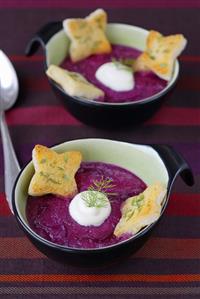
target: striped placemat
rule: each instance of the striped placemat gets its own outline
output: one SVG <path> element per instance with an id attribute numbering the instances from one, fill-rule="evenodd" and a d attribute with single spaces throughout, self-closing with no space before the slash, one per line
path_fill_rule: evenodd
<path id="1" fill-rule="evenodd" d="M 200 78 L 199 74 L 200 64 L 200 49 L 198 29 L 200 25 L 199 11 L 200 1 L 190 0 L 175 1 L 119 0 L 112 1 L 106 0 L 75 0 L 71 1 L 55 0 L 5 0 L 0 2 L 0 27 L 1 47 L 11 59 L 17 71 L 20 83 L 20 95 L 15 107 L 6 114 L 13 142 L 20 162 L 22 166 L 30 159 L 32 148 L 37 142 L 48 146 L 76 138 L 99 137 L 108 138 L 138 143 L 166 143 L 171 145 L 180 152 L 190 164 L 194 172 L 196 183 L 192 188 L 185 186 L 181 180 L 177 179 L 165 215 L 146 244 L 135 254 L 122 263 L 110 267 L 94 269 L 86 269 L 60 264 L 47 258 L 36 249 L 32 245 L 18 227 L 15 219 L 11 214 L 5 201 L 4 188 L 2 149 L 0 146 L 0 298 L 4 299 L 63 298 L 130 298 L 147 299 L 200 298 L 200 160 Z M 33 35 L 41 26 L 50 21 L 62 20 L 67 17 L 82 17 L 86 15 L 97 7 L 104 7 L 108 12 L 110 22 L 120 22 L 158 30 L 164 34 L 177 33 L 183 33 L 188 40 L 188 45 L 180 59 L 181 67 L 181 73 L 176 88 L 154 117 L 141 125 L 115 131 L 98 129 L 84 125 L 69 114 L 51 91 L 43 71 L 43 53 L 39 52 L 29 59 L 24 56 L 24 50 L 27 43 Z"/>

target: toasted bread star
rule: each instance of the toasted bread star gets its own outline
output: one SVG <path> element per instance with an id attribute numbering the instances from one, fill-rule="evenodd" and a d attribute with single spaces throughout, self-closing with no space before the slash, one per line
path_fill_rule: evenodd
<path id="1" fill-rule="evenodd" d="M 79 61 L 93 54 L 97 54 L 110 53 L 111 51 L 111 46 L 105 34 L 105 30 L 107 22 L 107 16 L 106 12 L 102 9 L 98 9 L 92 13 L 84 19 L 76 18 L 78 19 L 67 19 L 63 21 L 63 27 L 65 32 L 71 41 L 69 51 L 70 56 L 72 61 L 75 62 Z"/>
<path id="2" fill-rule="evenodd" d="M 47 75 L 58 84 L 71 96 L 73 96 L 85 98 L 90 100 L 97 99 L 104 96 L 104 92 L 100 89 L 86 80 L 82 75 L 76 72 L 70 72 L 58 66 L 54 65 L 50 65 L 46 72 Z"/>
<path id="3" fill-rule="evenodd" d="M 62 196 L 69 196 L 75 194 L 77 191 L 77 186 L 74 177 L 80 165 L 82 157 L 80 152 L 76 151 L 71 151 L 58 154 L 54 151 L 44 146 L 40 145 L 36 145 L 33 150 L 33 161 L 35 172 L 31 180 L 28 191 L 29 195 L 35 196 L 39 196 L 51 193 Z"/>
<path id="4" fill-rule="evenodd" d="M 134 66 L 135 71 L 144 70 L 148 69 L 152 71 L 159 77 L 167 81 L 171 79 L 173 73 L 174 65 L 176 58 L 178 57 L 185 47 L 187 42 L 183 35 L 181 34 L 166 36 L 161 35 L 160 33 L 152 30 L 149 34 L 147 38 L 146 49 L 137 59 Z"/>
<path id="5" fill-rule="evenodd" d="M 161 211 L 161 205 L 164 198 L 166 194 L 166 189 L 159 182 L 149 186 L 144 192 L 139 194 L 139 195 L 128 198 L 124 203 L 121 210 L 122 216 L 113 233 L 118 237 L 126 233 L 135 234 L 141 229 L 146 226 L 154 222 L 159 218 Z"/>

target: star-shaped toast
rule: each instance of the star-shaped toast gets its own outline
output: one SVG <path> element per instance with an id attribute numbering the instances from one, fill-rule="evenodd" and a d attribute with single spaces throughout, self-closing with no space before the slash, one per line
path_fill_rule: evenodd
<path id="1" fill-rule="evenodd" d="M 77 192 L 77 187 L 76 182 L 74 177 L 80 165 L 82 158 L 81 152 L 75 151 L 70 151 L 59 154 L 53 150 L 41 145 L 36 145 L 33 150 L 32 159 L 33 157 L 33 164 L 35 169 L 35 173 L 32 178 L 29 187 L 28 191 L 29 195 L 36 196 L 41 196 L 47 194 L 53 194 L 66 197 L 73 195 Z"/>
<path id="2" fill-rule="evenodd" d="M 155 184 L 148 186 L 146 190 L 138 195 L 128 198 L 124 203 L 121 210 L 122 216 L 114 231 L 114 235 L 118 237 L 126 233 L 131 234 L 135 234 L 139 231 L 144 227 L 154 222 L 159 218 L 161 211 L 161 205 L 165 197 L 166 193 L 166 188 L 159 183 L 155 183 Z"/>
<path id="3" fill-rule="evenodd" d="M 79 18 L 75 19 L 67 19 L 63 21 L 63 27 L 65 32 L 71 41 L 69 51 L 70 57 L 73 62 L 77 62 L 93 54 L 102 54 L 111 52 L 111 46 L 105 34 L 105 32 L 107 21 L 107 16 L 106 12 L 102 9 L 98 9 L 92 13 L 84 19 Z"/>
<path id="4" fill-rule="evenodd" d="M 167 81 L 171 79 L 173 73 L 174 65 L 176 58 L 178 57 L 185 47 L 187 42 L 183 35 L 180 34 L 165 36 L 156 31 L 151 30 L 148 35 L 146 45 L 146 49 L 136 60 L 134 67 L 134 71 L 150 70 L 154 72 L 157 76 Z"/>
<path id="5" fill-rule="evenodd" d="M 88 81 L 80 74 L 76 72 L 71 72 L 61 68 L 61 67 L 54 65 L 50 65 L 46 72 L 49 78 L 50 78 L 60 85 L 68 95 L 73 96 L 84 98 L 91 100 L 97 99 L 104 96 L 104 92 L 100 89 Z"/>

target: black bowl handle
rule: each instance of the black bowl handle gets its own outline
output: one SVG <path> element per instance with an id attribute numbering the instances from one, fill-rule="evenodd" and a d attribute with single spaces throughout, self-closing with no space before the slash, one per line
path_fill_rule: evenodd
<path id="1" fill-rule="evenodd" d="M 62 22 L 52 22 L 47 24 L 38 31 L 30 41 L 27 46 L 25 50 L 26 57 L 27 56 L 32 56 L 38 49 L 40 44 L 45 51 L 46 45 L 52 36 L 56 33 L 62 29 Z"/>
<path id="2" fill-rule="evenodd" d="M 194 183 L 194 179 L 193 174 L 191 169 L 187 163 L 180 154 L 175 151 L 171 146 L 165 145 L 152 145 L 152 147 L 156 150 L 163 161 L 168 171 L 169 177 L 169 185 L 170 189 L 176 177 L 180 174 L 180 175 L 183 180 L 187 185 L 192 186 Z"/>

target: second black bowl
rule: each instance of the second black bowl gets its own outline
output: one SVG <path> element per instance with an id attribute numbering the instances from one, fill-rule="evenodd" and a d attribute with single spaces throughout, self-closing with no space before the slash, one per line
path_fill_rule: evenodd
<path id="1" fill-rule="evenodd" d="M 179 65 L 177 60 L 176 62 L 172 78 L 164 89 L 160 92 L 148 98 L 134 102 L 118 103 L 109 103 L 93 101 L 69 96 L 62 88 L 53 81 L 49 80 L 51 86 L 56 95 L 60 98 L 71 114 L 84 123 L 100 127 L 110 127 L 115 128 L 123 125 L 139 123 L 151 117 L 155 113 L 162 103 L 164 99 L 172 89 L 174 86 L 179 74 Z M 63 30 L 61 22 L 54 22 L 46 25 L 34 36 L 28 45 L 26 51 L 26 55 L 29 56 L 35 53 L 41 44 L 45 52 L 45 71 L 50 64 L 60 65 L 68 55 L 69 44 L 69 40 Z M 124 24 L 107 24 L 106 34 L 112 44 L 119 44 L 136 48 L 137 49 L 143 51 L 145 48 L 148 31 L 144 29 L 135 26 Z"/>
<path id="2" fill-rule="evenodd" d="M 59 153 L 71 150 L 77 150 L 82 152 L 84 161 L 96 161 L 114 164 L 133 172 L 143 180 L 148 185 L 156 181 L 160 181 L 167 189 L 167 195 L 164 201 L 159 219 L 163 216 L 166 207 L 168 202 L 173 184 L 179 173 L 187 185 L 193 185 L 193 175 L 188 165 L 179 154 L 170 147 L 162 145 L 152 146 L 132 144 L 123 142 L 103 139 L 81 139 L 66 142 L 53 148 Z M 157 221 L 144 228 L 135 235 L 128 239 L 119 243 L 105 247 L 93 249 L 84 249 L 68 247 L 53 243 L 43 238 L 33 231 L 29 225 L 26 215 L 26 206 L 28 195 L 28 187 L 34 172 L 32 161 L 22 170 L 17 179 L 13 191 L 13 210 L 19 224 L 33 244 L 42 252 L 49 257 L 62 262 L 72 264 L 84 266 L 96 266 L 109 264 L 125 258 L 137 251 L 146 241 L 159 221 Z"/>

